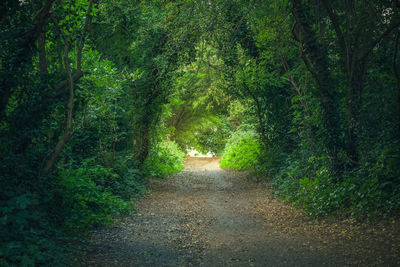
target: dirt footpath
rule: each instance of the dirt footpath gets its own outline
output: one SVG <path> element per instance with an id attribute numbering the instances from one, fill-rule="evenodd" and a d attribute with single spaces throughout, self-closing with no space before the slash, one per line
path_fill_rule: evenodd
<path id="1" fill-rule="evenodd" d="M 178 174 L 162 180 L 151 180 L 150 193 L 137 202 L 136 211 L 129 217 L 122 219 L 113 226 L 97 230 L 85 252 L 84 260 L 80 260 L 80 266 L 400 266 L 399 250 L 400 242 L 399 222 L 395 221 L 377 224 L 373 226 L 357 223 L 350 220 L 313 221 L 300 211 L 275 199 L 267 186 L 258 184 L 250 179 L 246 173 L 220 170 L 217 158 L 186 158 L 185 170 Z"/>

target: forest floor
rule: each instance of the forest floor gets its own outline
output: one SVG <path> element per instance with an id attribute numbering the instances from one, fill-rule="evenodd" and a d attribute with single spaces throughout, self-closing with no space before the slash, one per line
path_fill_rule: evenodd
<path id="1" fill-rule="evenodd" d="M 398 221 L 371 223 L 362 223 L 349 219 L 334 218 L 322 220 L 311 219 L 301 211 L 275 198 L 267 184 L 259 184 L 248 173 L 220 170 L 218 158 L 189 158 L 185 160 L 185 170 L 166 179 L 152 179 L 150 183 L 150 193 L 137 201 L 134 212 L 131 216 L 121 219 L 112 226 L 96 230 L 89 244 L 78 261 L 80 266 L 400 266 L 400 225 Z"/>

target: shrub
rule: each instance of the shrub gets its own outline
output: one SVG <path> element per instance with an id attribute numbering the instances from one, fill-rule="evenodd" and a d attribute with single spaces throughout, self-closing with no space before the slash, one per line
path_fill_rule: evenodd
<path id="1" fill-rule="evenodd" d="M 146 187 L 145 185 L 147 181 L 144 177 L 143 172 L 136 168 L 128 168 L 125 173 L 121 175 L 119 180 L 114 183 L 111 188 L 113 193 L 119 196 L 125 200 L 129 200 L 138 195 L 143 195 L 146 191 Z"/>
<path id="2" fill-rule="evenodd" d="M 257 165 L 260 156 L 261 146 L 260 142 L 254 132 L 244 132 L 240 131 L 235 133 L 234 133 L 228 141 L 226 145 L 221 159 L 220 164 L 222 168 L 231 168 L 237 170 L 245 170 L 253 168 Z"/>
<path id="3" fill-rule="evenodd" d="M 117 215 L 129 213 L 129 206 L 127 202 L 123 201 L 120 197 L 113 194 L 108 186 L 113 182 L 118 179 L 119 176 L 111 171 L 111 170 L 100 165 L 89 167 L 87 162 L 78 168 L 68 167 L 59 170 L 59 179 L 56 184 L 57 188 L 56 197 L 63 211 L 60 217 L 63 219 L 62 230 L 69 234 L 79 234 L 84 233 L 91 228 L 98 225 L 111 223 L 112 219 L 112 215 Z"/>
<path id="4" fill-rule="evenodd" d="M 382 164 L 381 159 L 374 163 L 368 163 L 364 166 L 360 166 L 355 170 L 345 172 L 341 180 L 334 179 L 329 172 L 324 157 L 310 157 L 307 161 L 299 159 L 288 161 L 287 165 L 282 168 L 280 173 L 274 177 L 271 183 L 276 190 L 276 194 L 286 200 L 305 209 L 311 216 L 323 216 L 341 213 L 361 218 L 370 217 L 392 216 L 396 214 L 400 211 L 400 189 L 396 186 L 396 180 L 389 177 L 396 177 L 389 165 Z M 381 181 L 386 178 L 386 182 Z"/>
<path id="5" fill-rule="evenodd" d="M 144 163 L 144 168 L 148 175 L 155 177 L 164 177 L 170 174 L 176 173 L 184 169 L 183 161 L 185 154 L 174 141 L 163 141 L 152 147 L 147 158 Z"/>
<path id="6" fill-rule="evenodd" d="M 59 236 L 56 230 L 52 229 L 42 207 L 47 203 L 39 200 L 36 196 L 29 192 L 20 195 L 17 195 L 2 203 L 0 210 L 0 266 L 43 266 L 47 265 L 56 266 L 63 266 L 62 259 L 63 248 L 56 241 Z"/>
<path id="7" fill-rule="evenodd" d="M 146 190 L 145 184 L 146 186 L 147 181 L 143 173 L 140 169 L 137 162 L 134 159 L 134 155 L 131 153 L 118 153 L 112 161 L 112 164 L 111 164 L 113 171 L 119 175 L 118 179 L 116 179 L 114 183 L 111 184 L 111 188 L 112 192 L 120 197 L 125 200 L 129 200 L 133 197 L 144 194 Z"/>

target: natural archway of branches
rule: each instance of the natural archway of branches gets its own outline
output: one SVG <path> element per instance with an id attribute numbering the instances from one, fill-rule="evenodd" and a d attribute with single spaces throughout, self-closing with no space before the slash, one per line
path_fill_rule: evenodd
<path id="1" fill-rule="evenodd" d="M 392 0 L 363 1 L 293 0 L 274 1 L 214 0 L 141 1 L 135 0 L 3 0 L 0 6 L 0 156 L 0 265 L 69 265 L 69 258 L 64 256 L 76 240 L 86 240 L 95 227 L 111 224 L 116 217 L 130 214 L 135 200 L 147 193 L 149 177 L 167 177 L 184 169 L 184 156 L 191 150 L 221 156 L 220 167 L 252 172 L 259 181 L 268 182 L 274 195 L 313 218 L 333 217 L 366 222 L 368 226 L 385 225 L 397 226 L 400 207 L 400 85 L 399 59 L 400 5 Z M 394 243 L 391 255 L 398 256 L 399 247 Z"/>

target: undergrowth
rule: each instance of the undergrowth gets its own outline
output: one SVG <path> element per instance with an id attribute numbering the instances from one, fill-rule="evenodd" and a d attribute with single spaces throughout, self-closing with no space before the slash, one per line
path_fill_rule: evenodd
<path id="1" fill-rule="evenodd" d="M 174 141 L 162 141 L 161 142 L 153 146 L 150 150 L 149 154 L 144 163 L 144 169 L 149 176 L 162 178 L 168 175 L 176 173 L 184 169 L 183 161 L 185 154 Z"/>
<path id="2" fill-rule="evenodd" d="M 275 190 L 276 195 L 285 200 L 295 205 L 305 209 L 309 215 L 316 217 L 321 217 L 338 215 L 349 216 L 361 219 L 374 219 L 384 217 L 389 218 L 398 217 L 400 210 L 400 188 L 397 181 L 399 176 L 398 171 L 387 160 L 388 155 L 381 155 L 377 161 L 367 161 L 356 169 L 351 171 L 346 171 L 339 180 L 333 176 L 329 170 L 326 157 L 311 157 L 304 159 L 298 158 L 299 153 L 290 157 L 276 174 L 272 176 L 271 183 Z"/>
<path id="3" fill-rule="evenodd" d="M 91 157 L 79 163 L 72 161 L 59 165 L 58 169 L 52 174 L 42 175 L 39 181 L 27 171 L 20 170 L 25 174 L 25 188 L 14 188 L 15 192 L 8 190 L 7 195 L 2 196 L 0 208 L 0 266 L 64 266 L 69 264 L 69 259 L 65 255 L 69 253 L 72 243 L 77 240 L 84 240 L 93 228 L 110 224 L 115 216 L 126 215 L 132 210 L 135 197 L 145 192 L 145 179 L 137 167 L 129 162 L 129 156 L 119 154 L 110 167 L 105 167 L 101 160 Z M 13 188 L 13 183 L 6 183 L 2 178 L 2 191 Z"/>
<path id="4" fill-rule="evenodd" d="M 391 218 L 398 216 L 400 209 L 399 169 L 394 167 L 399 161 L 398 150 L 395 146 L 390 148 L 383 148 L 378 151 L 371 152 L 370 157 L 364 159 L 363 164 L 350 171 L 344 171 L 341 177 L 335 177 L 330 170 L 328 156 L 321 154 L 316 156 L 312 151 L 305 149 L 294 150 L 291 154 L 286 154 L 281 151 L 278 146 L 272 146 L 267 150 L 262 149 L 256 135 L 250 132 L 236 132 L 227 142 L 220 164 L 222 168 L 230 168 L 241 171 L 250 169 L 270 180 L 276 195 L 285 201 L 302 208 L 312 217 L 322 217 L 339 215 L 344 216 L 350 216 L 362 219 L 371 219 L 384 217 Z"/>
<path id="5" fill-rule="evenodd" d="M 221 168 L 231 168 L 238 171 L 254 168 L 256 165 L 260 156 L 261 146 L 256 134 L 254 132 L 242 131 L 236 131 L 230 138 L 227 142 L 221 158 L 220 164 Z"/>

